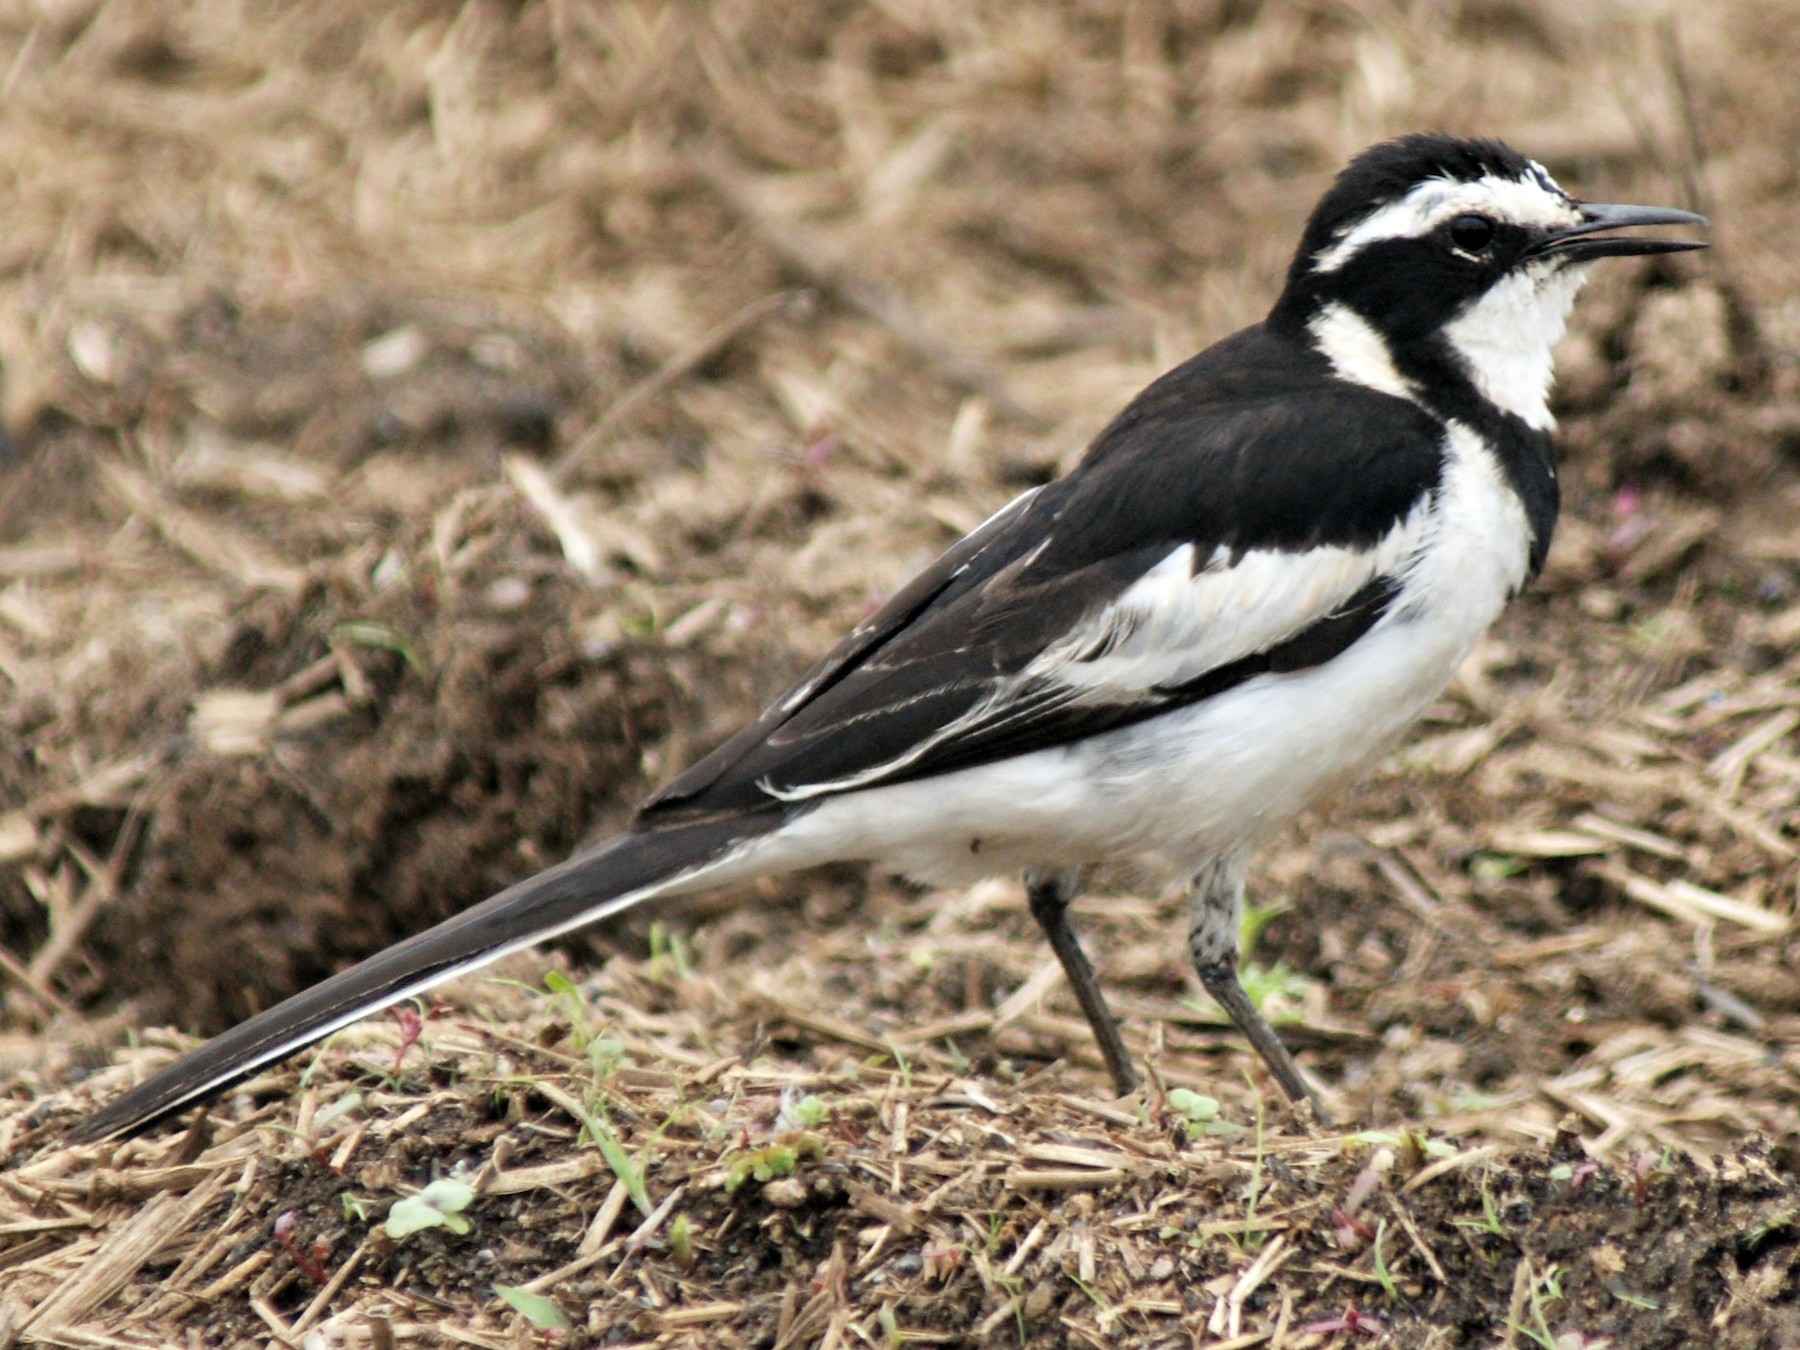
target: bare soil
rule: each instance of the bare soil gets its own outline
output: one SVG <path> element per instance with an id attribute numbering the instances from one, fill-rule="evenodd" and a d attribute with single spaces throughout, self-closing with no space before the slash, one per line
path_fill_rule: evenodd
<path id="1" fill-rule="evenodd" d="M 1800 470 L 1800 29 L 1779 0 L 1730 0 L 1699 17 L 1627 3 L 962 5 L 194 3 L 78 0 L 0 14 L 0 412 L 0 1345 L 384 1344 L 1679 1347 L 1800 1345 Z M 1058 473 L 1136 387 L 1268 305 L 1305 212 L 1342 160 L 1373 139 L 1422 126 L 1507 137 L 1589 198 L 1696 206 L 1716 221 L 1708 255 L 1612 266 L 1585 293 L 1560 362 L 1566 514 L 1550 564 L 1399 754 L 1257 860 L 1252 981 L 1348 1127 L 1293 1116 L 1183 968 L 1179 899 L 1101 877 L 1079 920 L 1154 1084 L 1118 1102 L 1013 881 L 937 893 L 848 869 L 778 880 L 641 915 L 447 990 L 418 1027 L 376 1020 L 243 1087 L 191 1131 L 97 1150 L 58 1142 L 78 1114 L 202 1036 L 565 855 L 735 726 L 905 576 L 1021 487 Z M 442 1177 L 473 1187 L 457 1223 L 389 1237 L 389 1206 Z M 534 1288 L 567 1322 L 514 1309 L 496 1287 Z"/>

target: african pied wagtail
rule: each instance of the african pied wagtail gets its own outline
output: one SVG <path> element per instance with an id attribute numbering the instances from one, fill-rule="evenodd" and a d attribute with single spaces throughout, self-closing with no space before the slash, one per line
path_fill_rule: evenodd
<path id="1" fill-rule="evenodd" d="M 1032 911 L 1062 963 L 1121 1094 L 1135 1086 L 1134 1066 L 1067 915 L 1082 866 L 1124 857 L 1190 878 L 1190 951 L 1201 979 L 1296 1101 L 1311 1093 L 1297 1066 L 1243 991 L 1237 975 L 1239 912 L 1249 849 L 1388 749 L 1441 690 L 1511 597 L 1542 566 L 1559 506 L 1548 403 L 1553 349 L 1589 263 L 1603 257 L 1684 251 L 1700 243 L 1614 235 L 1621 226 L 1705 224 L 1688 211 L 1578 203 L 1538 165 L 1497 142 L 1418 134 L 1372 148 L 1350 163 L 1314 211 L 1271 315 L 1156 380 L 1117 417 L 1068 477 L 1020 495 L 903 588 L 763 715 L 652 797 L 627 832 L 389 949 L 226 1032 L 77 1125 L 74 1138 L 93 1140 L 140 1131 L 361 1017 L 524 947 L 651 899 L 836 860 L 867 860 L 940 885 L 1023 871 Z"/>

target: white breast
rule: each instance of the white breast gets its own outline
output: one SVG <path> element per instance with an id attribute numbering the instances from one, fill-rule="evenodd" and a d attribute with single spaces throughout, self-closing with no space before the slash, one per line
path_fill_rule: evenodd
<path id="1" fill-rule="evenodd" d="M 795 865 L 816 859 L 863 857 L 926 880 L 948 885 L 1036 866 L 1077 866 L 1112 858 L 1136 858 L 1179 876 L 1220 853 L 1258 841 L 1386 751 L 1439 693 L 1527 575 L 1531 534 L 1524 510 L 1491 452 L 1473 432 L 1453 423 L 1445 478 L 1424 519 L 1424 537 L 1403 574 L 1403 588 L 1382 620 L 1342 655 L 1313 670 L 1257 677 L 1213 699 L 1061 748 L 905 784 L 867 789 L 831 798 L 784 830 L 778 850 Z"/>

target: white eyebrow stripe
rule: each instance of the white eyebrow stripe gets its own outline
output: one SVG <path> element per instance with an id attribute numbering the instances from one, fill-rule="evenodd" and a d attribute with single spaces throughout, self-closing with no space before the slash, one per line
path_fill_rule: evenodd
<path id="1" fill-rule="evenodd" d="M 1314 255 L 1314 273 L 1336 272 L 1370 244 L 1383 240 L 1421 237 L 1452 216 L 1472 211 L 1494 215 L 1504 220 L 1520 224 L 1554 227 L 1575 224 L 1581 219 L 1579 209 L 1545 174 L 1543 184 L 1490 175 L 1473 182 L 1438 177 L 1419 184 L 1403 197 L 1371 213 L 1331 245 Z"/>

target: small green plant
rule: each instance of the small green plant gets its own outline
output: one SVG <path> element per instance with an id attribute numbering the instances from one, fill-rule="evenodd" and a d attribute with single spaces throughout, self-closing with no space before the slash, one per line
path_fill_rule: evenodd
<path id="1" fill-rule="evenodd" d="M 1501 853 L 1482 852 L 1474 855 L 1469 862 L 1469 871 L 1476 880 L 1488 882 L 1504 881 L 1527 870 L 1528 862 L 1514 855 Z"/>
<path id="2" fill-rule="evenodd" d="M 998 1259 L 1005 1228 L 1005 1219 L 1000 1210 L 990 1210 L 987 1217 L 988 1232 L 985 1247 L 986 1256 L 991 1261 Z"/>
<path id="3" fill-rule="evenodd" d="M 830 1117 L 830 1110 L 816 1094 L 807 1094 L 790 1101 L 786 1092 L 784 1092 L 776 1127 L 778 1131 L 807 1130 L 816 1129 Z"/>
<path id="4" fill-rule="evenodd" d="M 903 1090 L 910 1090 L 912 1086 L 912 1077 L 910 1061 L 894 1039 L 890 1036 L 887 1040 L 889 1051 L 900 1073 Z"/>
<path id="5" fill-rule="evenodd" d="M 1545 1307 L 1549 1303 L 1561 1301 L 1564 1296 L 1560 1286 L 1561 1267 L 1552 1265 L 1539 1274 L 1529 1277 L 1527 1311 L 1531 1321 L 1524 1325 L 1508 1320 L 1507 1325 L 1545 1350 L 1562 1350 L 1567 1343 L 1567 1337 L 1560 1337 L 1550 1329 Z"/>
<path id="6" fill-rule="evenodd" d="M 971 1066 L 967 1057 L 953 1038 L 946 1037 L 943 1042 L 943 1050 L 950 1059 L 951 1071 L 955 1076 L 961 1077 L 969 1075 Z"/>
<path id="7" fill-rule="evenodd" d="M 1104 1310 L 1110 1308 L 1110 1301 L 1098 1290 L 1077 1276 L 1070 1275 L 1066 1277 L 1098 1308 Z"/>
<path id="8" fill-rule="evenodd" d="M 1373 1244 L 1373 1272 L 1390 1301 L 1399 1301 L 1399 1293 L 1385 1260 L 1384 1245 L 1388 1228 L 1386 1219 L 1382 1219 L 1378 1222 Z"/>
<path id="9" fill-rule="evenodd" d="M 1451 1099 L 1451 1110 L 1457 1113 L 1476 1113 L 1496 1110 L 1503 1105 L 1505 1098 L 1494 1094 L 1471 1090 L 1454 1094 Z"/>
<path id="10" fill-rule="evenodd" d="M 802 1160 L 823 1157 L 825 1140 L 817 1134 L 802 1131 L 782 1135 L 766 1147 L 737 1155 L 726 1166 L 726 1191 L 734 1192 L 751 1179 L 763 1184 L 778 1177 L 791 1176 L 798 1168 Z"/>
<path id="11" fill-rule="evenodd" d="M 1627 632 L 1632 643 L 1646 651 L 1653 652 L 1664 645 L 1676 627 L 1667 616 L 1658 614 L 1649 616 L 1628 626 Z"/>
<path id="12" fill-rule="evenodd" d="M 344 1093 L 323 1107 L 314 1115 L 312 1123 L 312 1134 L 315 1139 L 323 1139 L 328 1133 L 330 1128 L 346 1117 L 361 1109 L 364 1099 L 360 1091 L 352 1090 Z"/>
<path id="13" fill-rule="evenodd" d="M 1291 909 L 1291 902 L 1279 897 L 1262 904 L 1246 899 L 1240 918 L 1239 951 L 1247 953 L 1253 951 L 1262 935 L 1274 920 Z"/>
<path id="14" fill-rule="evenodd" d="M 1457 1226 L 1485 1232 L 1502 1239 L 1507 1239 L 1508 1235 L 1499 1217 L 1497 1206 L 1485 1178 L 1480 1189 L 1483 1212 L 1483 1219 L 1460 1218 L 1453 1221 Z"/>
<path id="15" fill-rule="evenodd" d="M 1313 982 L 1281 961 L 1266 966 L 1256 961 L 1247 961 L 1239 967 L 1240 982 L 1252 1003 L 1276 1024 L 1287 1024 L 1297 1021 L 1300 1015 L 1298 1010 Z M 1183 1006 L 1211 1017 L 1223 1019 L 1224 1013 L 1211 998 L 1184 997 L 1181 1001 Z M 1279 999 L 1279 1005 L 1271 1010 L 1268 1004 Z"/>
<path id="16" fill-rule="evenodd" d="M 650 962 L 653 973 L 660 979 L 665 969 L 672 969 L 676 979 L 686 981 L 694 975 L 694 968 L 690 951 L 684 939 L 659 920 L 650 925 Z"/>
<path id="17" fill-rule="evenodd" d="M 1219 1116 L 1220 1104 L 1216 1098 L 1197 1093 L 1185 1088 L 1173 1088 L 1167 1095 L 1168 1104 L 1186 1119 L 1190 1128 L 1211 1122 Z"/>
<path id="18" fill-rule="evenodd" d="M 585 995 L 568 977 L 559 971 L 551 970 L 543 978 L 543 986 L 555 1007 L 570 1022 L 570 1040 L 575 1053 L 586 1056 L 593 1034 Z"/>
<path id="19" fill-rule="evenodd" d="M 573 1329 L 573 1323 L 556 1302 L 545 1296 L 514 1286 L 494 1285 L 494 1293 L 510 1307 L 524 1317 L 535 1330 L 544 1333 L 565 1334 Z"/>
<path id="20" fill-rule="evenodd" d="M 400 1240 L 416 1232 L 435 1227 L 442 1227 L 462 1236 L 472 1230 L 471 1221 L 462 1213 L 475 1199 L 474 1187 L 456 1178 L 441 1178 L 432 1182 L 417 1194 L 397 1201 L 391 1207 L 384 1227 L 389 1239 Z"/>
<path id="21" fill-rule="evenodd" d="M 333 643 L 397 652 L 414 673 L 422 678 L 428 676 L 428 669 L 415 642 L 394 626 L 374 620 L 347 620 L 337 624 L 330 630 L 330 639 Z"/>
<path id="22" fill-rule="evenodd" d="M 657 615 L 649 610 L 640 612 L 624 612 L 619 615 L 620 626 L 627 638 L 639 641 L 647 640 L 655 635 L 661 625 Z"/>
<path id="23" fill-rule="evenodd" d="M 593 1140 L 616 1178 L 624 1184 L 635 1207 L 647 1218 L 654 1212 L 642 1169 L 626 1150 L 622 1141 L 604 1116 L 590 1110 L 583 1115 L 583 1128 Z"/>
<path id="24" fill-rule="evenodd" d="M 1279 960 L 1266 967 L 1256 962 L 1247 962 L 1240 971 L 1240 980 L 1247 994 L 1258 1009 L 1263 1010 L 1270 1001 L 1277 998 L 1292 1006 L 1279 1010 L 1275 1020 L 1281 1024 L 1298 1020 L 1298 1008 L 1312 982 L 1309 978 L 1295 971 L 1284 962 Z"/>
<path id="25" fill-rule="evenodd" d="M 1385 1146 L 1418 1156 L 1440 1160 L 1455 1156 L 1458 1151 L 1455 1145 L 1447 1140 L 1434 1138 L 1412 1130 L 1397 1132 L 1381 1130 L 1367 1130 L 1351 1136 L 1352 1141 L 1379 1147 Z"/>
<path id="26" fill-rule="evenodd" d="M 1260 1251 L 1269 1234 L 1255 1226 L 1256 1211 L 1261 1194 L 1264 1164 L 1265 1144 L 1264 1132 L 1265 1120 L 1264 1102 L 1259 1094 L 1256 1099 L 1253 1164 L 1249 1185 L 1241 1245 L 1244 1250 L 1253 1254 Z"/>
<path id="27" fill-rule="evenodd" d="M 610 1078 L 625 1057 L 626 1048 L 622 1041 L 608 1037 L 596 1037 L 588 1043 L 586 1055 L 597 1078 L 601 1079 Z"/>
<path id="28" fill-rule="evenodd" d="M 692 1239 L 692 1223 L 688 1214 L 684 1212 L 677 1215 L 671 1225 L 669 1237 L 670 1248 L 677 1261 L 684 1267 L 691 1265 L 694 1258 Z"/>
<path id="29" fill-rule="evenodd" d="M 1183 1088 L 1170 1089 L 1166 1099 L 1168 1106 L 1182 1118 L 1189 1138 L 1241 1133 L 1242 1127 L 1222 1118 L 1220 1102 L 1215 1098 Z"/>

